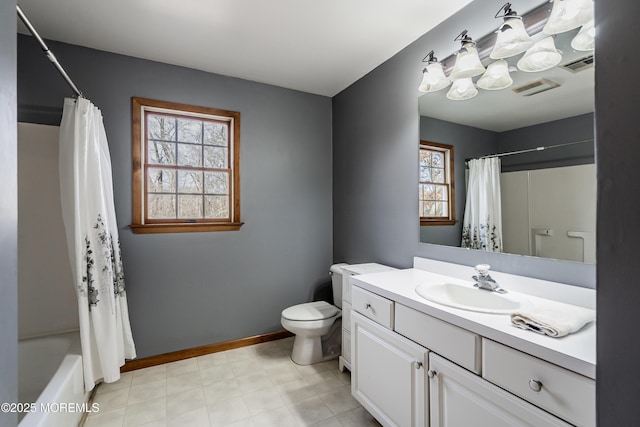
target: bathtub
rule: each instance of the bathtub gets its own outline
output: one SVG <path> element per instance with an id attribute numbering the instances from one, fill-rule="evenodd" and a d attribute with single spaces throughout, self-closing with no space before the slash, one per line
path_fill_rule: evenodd
<path id="1" fill-rule="evenodd" d="M 18 404 L 26 406 L 27 412 L 19 414 L 19 427 L 67 427 L 76 426 L 85 412 L 91 409 L 87 404 L 89 393 L 85 393 L 84 386 L 81 350 L 78 332 L 66 333 L 18 341 Z"/>

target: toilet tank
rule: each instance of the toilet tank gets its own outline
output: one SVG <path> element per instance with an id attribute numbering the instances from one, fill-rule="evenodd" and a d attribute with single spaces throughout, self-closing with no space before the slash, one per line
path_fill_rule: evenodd
<path id="1" fill-rule="evenodd" d="M 331 265 L 329 274 L 331 275 L 334 304 L 337 308 L 342 308 L 342 288 L 343 284 L 342 280 L 343 272 L 343 268 L 348 266 L 350 264 L 342 263 Z"/>

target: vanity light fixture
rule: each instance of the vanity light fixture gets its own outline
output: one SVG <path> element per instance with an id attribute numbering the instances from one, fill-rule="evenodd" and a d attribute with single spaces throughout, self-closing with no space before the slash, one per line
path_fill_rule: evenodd
<path id="1" fill-rule="evenodd" d="M 510 1 L 506 3 L 495 13 L 495 18 L 503 18 L 503 23 L 497 30 L 482 37 L 476 42 L 468 34 L 467 30 L 462 31 L 454 40 L 462 42 L 461 48 L 440 61 L 433 57 L 433 50 L 421 61 L 429 63 L 423 71 L 423 78 L 418 89 L 423 93 L 436 92 L 453 84 L 447 94 L 447 98 L 454 100 L 470 99 L 477 95 L 477 88 L 488 90 L 498 90 L 511 86 L 513 82 L 509 72 L 515 71 L 515 67 L 509 67 L 499 61 L 490 64 L 485 68 L 489 58 L 503 60 L 525 52 L 517 62 L 517 68 L 525 72 L 532 73 L 548 70 L 558 65 L 562 59 L 562 52 L 555 48 L 554 35 L 581 27 L 570 43 L 575 51 L 587 51 L 595 49 L 595 31 L 593 19 L 594 0 L 550 0 L 520 16 L 512 10 Z M 475 83 L 468 79 L 481 76 Z M 533 44 L 532 36 L 539 42 Z M 544 33 L 554 36 L 545 36 Z"/>
<path id="2" fill-rule="evenodd" d="M 595 46 L 595 23 L 592 18 L 590 21 L 583 25 L 576 36 L 572 39 L 571 43 L 571 47 L 576 50 L 581 51 L 587 51 L 594 50 Z"/>
<path id="3" fill-rule="evenodd" d="M 452 85 L 446 96 L 451 100 L 466 100 L 470 99 L 474 97 L 478 94 L 478 91 L 470 77 L 466 77 L 468 78 L 463 78 L 454 80 Z"/>
<path id="4" fill-rule="evenodd" d="M 467 35 L 467 30 L 463 30 L 453 41 L 460 41 L 462 45 L 461 49 L 456 54 L 456 61 L 452 71 L 449 77 L 450 80 L 454 81 L 459 79 L 475 77 L 482 74 L 486 70 L 480 60 L 476 46 L 471 37 Z"/>
<path id="5" fill-rule="evenodd" d="M 513 81 L 509 73 L 509 65 L 504 59 L 499 59 L 488 66 L 486 71 L 477 82 L 477 86 L 486 90 L 498 90 L 507 88 L 513 84 Z"/>
<path id="6" fill-rule="evenodd" d="M 496 59 L 501 59 L 510 57 L 521 53 L 533 46 L 534 42 L 527 32 L 524 26 L 522 17 L 511 9 L 511 3 L 507 3 L 496 13 L 495 18 L 503 18 L 505 22 L 496 30 L 497 38 L 495 44 L 489 58 Z"/>
<path id="7" fill-rule="evenodd" d="M 423 71 L 423 78 L 418 90 L 425 93 L 439 91 L 449 86 L 451 82 L 445 75 L 442 66 L 434 55 L 434 51 L 432 49 L 422 61 L 429 63 Z"/>
<path id="8" fill-rule="evenodd" d="M 553 37 L 549 36 L 535 43 L 517 63 L 517 68 L 525 72 L 540 72 L 554 67 L 560 63 L 562 56 L 560 52 L 556 49 Z"/>
<path id="9" fill-rule="evenodd" d="M 589 21 L 593 16 L 593 9 L 594 7 L 593 0 L 552 0 L 552 8 L 550 16 L 542 30 L 544 33 L 552 35 L 568 31 L 579 27 Z"/>

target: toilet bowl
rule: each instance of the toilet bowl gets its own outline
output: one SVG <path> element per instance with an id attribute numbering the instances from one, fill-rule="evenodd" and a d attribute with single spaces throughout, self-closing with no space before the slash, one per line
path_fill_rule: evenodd
<path id="1" fill-rule="evenodd" d="M 341 319 L 342 313 L 340 309 L 342 300 L 342 267 L 348 264 L 335 264 L 331 268 L 334 301 L 337 305 L 332 305 L 324 301 L 318 301 L 300 304 L 284 309 L 281 315 L 281 324 L 287 330 L 295 334 L 293 349 L 291 358 L 297 365 L 308 365 L 336 358 L 340 355 L 341 347 Z"/>

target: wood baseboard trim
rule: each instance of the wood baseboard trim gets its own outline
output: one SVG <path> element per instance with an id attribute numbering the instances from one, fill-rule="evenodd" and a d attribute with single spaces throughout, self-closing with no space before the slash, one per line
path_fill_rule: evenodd
<path id="1" fill-rule="evenodd" d="M 233 349 L 281 339 L 293 336 L 291 332 L 285 330 L 229 341 L 213 344 L 152 356 L 140 359 L 135 359 L 127 362 L 120 369 L 121 373 L 181 360 Z"/>

